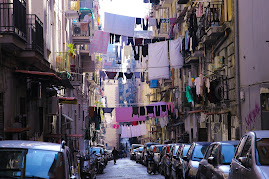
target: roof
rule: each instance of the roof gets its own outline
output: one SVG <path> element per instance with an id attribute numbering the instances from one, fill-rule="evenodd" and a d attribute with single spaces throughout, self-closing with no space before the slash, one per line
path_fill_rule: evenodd
<path id="1" fill-rule="evenodd" d="M 48 142 L 34 141 L 14 140 L 3 140 L 5 141 L 0 141 L 0 148 L 17 148 L 28 149 L 32 149 L 47 150 L 60 152 L 62 151 L 61 144 L 52 143 Z"/>
<path id="2" fill-rule="evenodd" d="M 269 130 L 264 130 L 260 131 L 250 131 L 253 132 L 257 139 L 258 138 L 269 138 Z"/>

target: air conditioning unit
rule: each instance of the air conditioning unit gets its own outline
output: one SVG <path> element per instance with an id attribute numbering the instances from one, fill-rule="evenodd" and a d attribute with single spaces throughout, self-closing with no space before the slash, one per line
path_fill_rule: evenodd
<path id="1" fill-rule="evenodd" d="M 59 101 L 58 97 L 51 97 L 49 98 L 48 99 L 48 115 L 58 115 L 59 107 Z"/>
<path id="2" fill-rule="evenodd" d="M 217 56 L 214 58 L 214 62 L 215 70 L 220 69 L 223 67 L 223 58 L 225 57 L 221 56 Z"/>
<path id="3" fill-rule="evenodd" d="M 73 35 L 80 35 L 81 34 L 81 30 L 80 26 L 74 26 L 73 31 Z"/>

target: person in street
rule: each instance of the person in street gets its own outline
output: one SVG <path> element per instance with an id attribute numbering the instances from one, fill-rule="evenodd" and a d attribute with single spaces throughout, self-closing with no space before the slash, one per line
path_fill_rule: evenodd
<path id="1" fill-rule="evenodd" d="M 116 160 L 118 155 L 118 152 L 114 146 L 114 148 L 112 152 L 114 161 L 114 164 L 116 164 Z"/>

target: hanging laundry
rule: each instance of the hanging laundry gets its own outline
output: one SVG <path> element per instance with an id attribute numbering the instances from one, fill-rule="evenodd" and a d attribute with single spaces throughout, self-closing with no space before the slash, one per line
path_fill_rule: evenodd
<path id="1" fill-rule="evenodd" d="M 157 38 L 153 39 L 152 38 L 152 43 L 160 42 L 161 41 Z"/>
<path id="2" fill-rule="evenodd" d="M 144 20 L 146 19 L 143 19 L 143 30 L 148 30 L 148 19 Z"/>
<path id="3" fill-rule="evenodd" d="M 106 73 L 108 77 L 108 79 L 115 79 L 115 78 L 117 74 L 117 72 L 107 72 L 106 70 Z"/>
<path id="4" fill-rule="evenodd" d="M 138 121 L 133 121 L 132 124 L 134 126 L 138 125 Z"/>
<path id="5" fill-rule="evenodd" d="M 130 58 L 131 54 L 132 46 L 126 45 L 128 46 L 124 46 L 124 55 L 126 59 Z"/>
<path id="6" fill-rule="evenodd" d="M 144 39 L 144 45 L 146 45 L 152 42 L 152 40 L 150 39 Z"/>
<path id="7" fill-rule="evenodd" d="M 142 46 L 138 46 L 139 50 L 139 58 L 141 61 L 142 63 Z"/>
<path id="8" fill-rule="evenodd" d="M 99 71 L 99 75 L 101 79 L 102 78 L 104 80 L 105 80 L 106 74 L 104 71 Z"/>
<path id="9" fill-rule="evenodd" d="M 148 51 L 149 55 L 148 66 L 148 80 L 168 79 L 170 78 L 169 75 L 169 70 L 168 51 L 168 45 L 167 40 L 166 42 L 162 42 L 149 44 Z"/>
<path id="10" fill-rule="evenodd" d="M 169 23 L 169 19 L 163 18 L 165 19 L 160 19 L 160 22 L 163 23 Z"/>
<path id="11" fill-rule="evenodd" d="M 132 134 L 131 131 L 132 133 L 131 128 L 130 126 L 126 126 L 126 136 L 127 138 L 131 138 L 132 136 Z"/>
<path id="12" fill-rule="evenodd" d="M 127 45 L 127 36 L 121 36 L 122 41 L 121 42 L 121 46 L 122 46 L 124 45 L 122 44 Z"/>
<path id="13" fill-rule="evenodd" d="M 135 46 L 142 45 L 143 39 L 144 38 L 135 38 Z"/>
<path id="14" fill-rule="evenodd" d="M 193 98 L 191 92 L 191 88 L 192 87 L 188 86 L 186 88 L 186 96 L 189 103 L 192 102 L 193 102 Z"/>
<path id="15" fill-rule="evenodd" d="M 135 78 L 140 78 L 140 72 L 134 72 Z"/>
<path id="16" fill-rule="evenodd" d="M 158 80 L 151 80 L 150 83 L 150 88 L 157 88 L 158 86 Z"/>
<path id="17" fill-rule="evenodd" d="M 143 116 L 146 114 L 145 111 L 145 107 L 144 106 L 142 107 L 141 105 L 140 110 L 140 115 Z"/>
<path id="18" fill-rule="evenodd" d="M 90 23 L 81 22 L 80 25 L 82 33 L 83 32 L 88 32 L 88 26 L 89 28 L 88 24 Z"/>
<path id="19" fill-rule="evenodd" d="M 161 113 L 160 109 L 160 106 L 155 106 L 155 116 L 160 116 L 160 111 Z"/>
<path id="20" fill-rule="evenodd" d="M 169 24 L 171 25 L 175 24 L 177 18 L 169 18 Z"/>
<path id="21" fill-rule="evenodd" d="M 121 138 L 126 138 L 126 127 L 124 126 L 119 127 L 121 128 Z"/>
<path id="22" fill-rule="evenodd" d="M 154 26 L 155 28 L 156 24 L 156 19 L 154 18 L 149 18 L 148 21 L 148 26 Z"/>
<path id="23" fill-rule="evenodd" d="M 111 33 L 110 34 L 110 44 L 114 44 L 114 37 L 115 35 Z"/>
<path id="24" fill-rule="evenodd" d="M 184 64 L 184 62 L 181 52 L 180 54 L 181 44 L 181 40 L 180 38 L 178 39 L 169 41 L 169 45 L 170 59 L 170 66 L 177 69 L 182 68 Z"/>
<path id="25" fill-rule="evenodd" d="M 117 35 L 116 33 L 115 38 L 115 43 L 119 43 L 120 41 L 120 39 L 121 35 Z"/>
<path id="26" fill-rule="evenodd" d="M 186 31 L 185 34 L 185 50 L 188 51 L 189 49 L 189 44 L 188 46 L 189 42 L 189 38 L 188 31 Z"/>
<path id="27" fill-rule="evenodd" d="M 123 78 L 123 72 L 119 72 L 118 74 L 118 78 L 116 79 Z"/>
<path id="28" fill-rule="evenodd" d="M 139 60 L 139 46 L 131 46 L 133 47 L 134 55 L 135 60 Z"/>
<path id="29" fill-rule="evenodd" d="M 136 18 L 136 25 L 142 24 L 141 23 L 141 18 Z"/>
<path id="30" fill-rule="evenodd" d="M 141 82 L 145 82 L 145 72 L 141 72 Z"/>
<path id="31" fill-rule="evenodd" d="M 109 33 L 101 31 L 95 31 L 95 34 L 91 43 L 90 44 L 90 53 L 101 53 L 106 54 L 107 52 L 108 45 L 109 39 Z"/>
<path id="32" fill-rule="evenodd" d="M 114 124 L 113 127 L 115 129 L 119 129 L 119 125 L 118 124 Z"/>
<path id="33" fill-rule="evenodd" d="M 89 107 L 89 117 L 92 118 L 94 117 L 94 107 Z"/>
<path id="34" fill-rule="evenodd" d="M 145 123 L 142 123 L 140 126 L 140 131 L 141 135 L 147 135 L 148 131 L 147 133 L 147 128 Z"/>
<path id="35" fill-rule="evenodd" d="M 136 127 L 136 134 L 137 136 L 141 136 L 141 125 L 134 126 Z"/>
<path id="36" fill-rule="evenodd" d="M 194 86 L 195 84 L 196 87 L 196 94 L 199 95 L 200 95 L 202 90 L 201 89 L 202 85 L 202 81 L 201 77 L 199 77 L 195 78 Z"/>
<path id="37" fill-rule="evenodd" d="M 135 115 L 138 115 L 139 117 L 139 110 L 138 109 L 140 108 L 136 107 L 132 107 L 132 118 L 134 114 Z"/>
<path id="38" fill-rule="evenodd" d="M 173 102 L 169 102 L 166 104 L 168 104 L 168 108 L 173 114 Z"/>
<path id="39" fill-rule="evenodd" d="M 131 17 L 114 14 L 109 13 L 105 12 L 104 15 L 104 32 L 108 32 L 121 35 L 134 37 L 134 35 L 135 17 Z"/>
<path id="40" fill-rule="evenodd" d="M 133 125 L 129 126 L 131 131 L 131 137 L 138 137 L 136 135 L 135 126 L 131 126 Z"/>
<path id="41" fill-rule="evenodd" d="M 148 54 L 148 45 L 143 45 L 142 48 L 142 53 L 143 57 L 146 57 Z"/>
<path id="42" fill-rule="evenodd" d="M 156 25 L 157 29 L 160 29 L 161 24 L 161 20 L 159 19 L 160 20 L 156 19 Z"/>
<path id="43" fill-rule="evenodd" d="M 124 75 L 125 75 L 127 79 L 132 79 L 133 75 L 133 73 L 131 72 L 129 73 L 124 73 Z"/>
<path id="44" fill-rule="evenodd" d="M 150 115 L 148 114 L 153 114 L 154 116 L 154 106 L 146 106 L 147 110 L 147 114 Z"/>
<path id="45" fill-rule="evenodd" d="M 131 45 L 134 46 L 134 42 L 133 37 L 128 37 L 127 45 L 133 44 Z"/>
<path id="46" fill-rule="evenodd" d="M 103 113 L 110 113 L 111 117 L 112 117 L 112 110 L 113 112 L 114 108 L 103 108 Z"/>
<path id="47" fill-rule="evenodd" d="M 121 108 L 116 108 L 116 122 L 125 122 L 140 121 L 144 121 L 146 120 L 145 116 L 140 116 L 134 115 L 132 118 L 132 107 L 119 107 Z"/>

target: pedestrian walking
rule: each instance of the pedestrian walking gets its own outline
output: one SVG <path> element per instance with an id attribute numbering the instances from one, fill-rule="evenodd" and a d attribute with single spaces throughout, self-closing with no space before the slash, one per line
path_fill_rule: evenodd
<path id="1" fill-rule="evenodd" d="M 116 164 L 116 160 L 118 156 L 118 152 L 114 146 L 114 148 L 112 152 L 114 161 L 114 164 Z"/>

